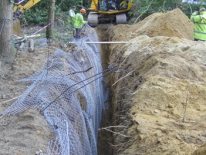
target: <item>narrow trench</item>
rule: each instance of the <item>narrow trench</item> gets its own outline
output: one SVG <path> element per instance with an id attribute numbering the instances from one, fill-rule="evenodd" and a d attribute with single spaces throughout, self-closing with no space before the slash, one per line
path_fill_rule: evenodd
<path id="1" fill-rule="evenodd" d="M 92 100 L 86 99 L 87 95 L 91 95 L 94 91 L 91 91 L 95 89 L 96 94 L 102 94 L 97 90 L 102 90 L 102 87 L 98 87 L 98 84 L 91 87 L 87 84 L 87 86 L 88 94 L 81 89 L 75 89 L 76 95 L 71 95 L 70 87 L 79 83 L 76 81 L 82 81 L 86 79 L 89 74 L 84 76 L 81 74 L 72 75 L 68 79 L 68 71 L 76 72 L 83 64 L 85 68 L 90 67 L 92 63 L 96 65 L 96 61 L 89 63 L 81 60 L 88 59 L 86 54 L 84 55 L 84 50 L 78 50 L 66 53 L 59 49 L 57 49 L 47 63 L 52 65 L 50 66 L 49 75 L 47 70 L 43 69 L 39 74 L 35 74 L 25 80 L 25 82 L 33 82 L 31 86 L 23 93 L 21 97 L 17 100 L 2 113 L 4 115 L 13 115 L 18 114 L 32 107 L 34 107 L 43 114 L 44 118 L 52 129 L 53 132 L 48 131 L 55 135 L 54 138 L 50 139 L 47 151 L 47 154 L 95 154 L 98 150 L 98 155 L 110 155 L 117 154 L 111 146 L 113 145 L 113 137 L 112 128 L 109 128 L 117 118 L 114 118 L 115 110 L 113 110 L 111 99 L 111 91 L 107 101 L 105 101 L 105 107 L 102 116 L 102 120 L 98 132 L 97 151 L 96 149 L 96 144 L 91 143 L 96 139 L 97 127 L 100 121 L 99 116 L 94 124 L 95 128 L 91 125 L 93 120 L 89 118 L 90 116 L 84 116 L 81 112 L 86 110 L 86 103 Z M 101 44 L 100 47 L 101 51 L 100 51 L 102 62 L 102 66 L 103 70 L 107 69 L 109 63 L 110 49 L 109 44 Z M 99 27 L 97 30 L 100 41 L 109 41 L 109 35 L 105 29 Z M 98 106 L 92 106 L 96 104 L 95 99 L 88 106 L 91 111 L 87 112 L 93 116 L 95 116 L 94 110 L 98 113 Z M 110 88 L 110 75 L 108 74 L 103 80 L 103 86 L 106 90 Z M 69 70 L 71 65 L 77 66 L 73 70 Z M 94 53 L 91 46 L 87 52 Z M 98 63 L 98 70 L 102 67 Z M 82 105 L 77 107 L 74 103 Z M 97 84 L 101 83 L 100 78 Z M 98 96 L 102 99 L 103 95 Z M 65 136 L 72 137 L 69 139 Z M 90 130 L 94 128 L 94 132 Z M 83 87 L 81 85 L 77 88 Z M 89 137 L 91 141 L 89 144 Z M 106 128 L 111 131 L 105 130 Z M 51 82 L 47 82 L 51 79 Z"/>
<path id="2" fill-rule="evenodd" d="M 105 107 L 106 107 L 102 115 L 102 122 L 101 122 L 98 134 L 98 140 L 97 144 L 98 150 L 98 155 L 113 155 L 113 151 L 111 145 L 112 143 L 113 145 L 113 137 L 112 132 L 109 131 L 104 129 L 105 128 L 111 126 L 112 122 L 112 117 L 113 119 L 112 112 L 112 108 L 110 98 L 111 100 L 111 96 L 110 96 L 108 100 L 107 102 L 106 100 Z M 107 69 L 108 65 L 109 57 L 110 50 L 109 52 L 109 44 L 100 44 L 100 50 L 102 62 L 102 66 L 103 70 Z M 108 30 L 100 26 L 98 26 L 97 30 L 96 30 L 99 37 L 99 41 L 108 41 L 109 39 L 109 35 L 106 30 Z M 110 91 L 109 89 L 110 85 L 110 81 L 109 76 L 108 74 L 105 78 L 104 76 L 103 86 L 104 84 L 104 89 L 106 89 Z M 109 130 L 112 130 L 110 127 Z M 111 91 L 110 94 L 111 95 Z"/>

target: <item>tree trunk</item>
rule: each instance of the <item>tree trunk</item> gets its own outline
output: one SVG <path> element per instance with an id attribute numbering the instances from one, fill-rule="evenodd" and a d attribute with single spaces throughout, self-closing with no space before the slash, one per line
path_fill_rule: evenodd
<path id="1" fill-rule="evenodd" d="M 50 0 L 49 3 L 49 8 L 48 19 L 48 23 L 53 23 L 51 25 L 47 27 L 46 35 L 47 39 L 52 38 L 53 38 L 53 24 L 54 26 L 53 22 L 54 24 L 54 19 L 55 5 L 55 0 Z"/>
<path id="2" fill-rule="evenodd" d="M 13 25 L 13 13 L 12 9 L 13 7 L 12 3 L 8 0 L 0 0 L 0 61 L 7 62 L 11 62 L 13 59 L 15 55 L 15 52 L 14 47 L 12 43 L 13 28 L 12 23 Z"/>

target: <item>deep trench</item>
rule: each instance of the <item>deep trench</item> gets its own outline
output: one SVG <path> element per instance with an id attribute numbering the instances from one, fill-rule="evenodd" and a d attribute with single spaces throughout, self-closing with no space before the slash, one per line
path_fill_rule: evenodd
<path id="1" fill-rule="evenodd" d="M 98 140 L 97 144 L 98 150 L 98 155 L 111 155 L 115 154 L 112 152 L 114 151 L 112 147 L 111 146 L 113 143 L 113 136 L 112 132 L 108 131 L 113 129 L 111 128 L 108 129 L 110 130 L 107 130 L 103 129 L 112 126 L 114 120 L 113 119 L 111 95 L 112 95 L 110 87 L 110 75 L 106 75 L 104 78 L 104 82 L 103 83 L 104 89 L 108 89 L 110 93 L 110 95 L 108 101 L 106 101 L 106 107 L 102 115 L 102 119 L 99 130 L 98 135 Z M 110 44 L 100 44 L 100 50 L 102 62 L 102 66 L 103 70 L 107 69 L 108 65 L 110 52 L 109 45 Z M 101 27 L 101 25 L 96 28 L 100 43 L 102 41 L 109 41 L 109 34 L 107 31 L 108 26 L 104 27 Z"/>
<path id="2" fill-rule="evenodd" d="M 105 101 L 105 108 L 103 108 L 102 117 L 98 118 L 102 120 L 99 129 L 95 125 L 95 136 L 98 130 L 98 136 L 97 149 L 96 151 L 96 145 L 90 144 L 87 140 L 88 134 L 90 127 L 84 124 L 84 115 L 79 115 L 84 108 L 85 102 L 84 98 L 80 98 L 84 95 L 87 96 L 86 91 L 79 91 L 79 92 L 72 101 L 71 97 L 73 97 L 70 93 L 74 94 L 73 92 L 65 91 L 70 89 L 73 83 L 72 78 L 71 77 L 71 81 L 66 81 L 70 79 L 63 75 L 68 66 L 73 66 L 69 63 L 73 62 L 74 66 L 78 66 L 81 59 L 84 56 L 82 51 L 77 51 L 73 52 L 73 56 L 71 53 L 66 53 L 58 49 L 54 55 L 49 59 L 48 64 L 52 64 L 50 68 L 50 74 L 44 69 L 39 73 L 35 74 L 28 78 L 23 80 L 27 82 L 31 81 L 33 82 L 29 88 L 24 92 L 20 98 L 4 111 L 1 113 L 4 115 L 8 115 L 8 116 L 17 114 L 32 107 L 38 110 L 42 114 L 44 115 L 47 122 L 52 128 L 56 135 L 60 137 L 59 139 L 55 138 L 50 141 L 49 145 L 47 150 L 49 150 L 48 154 L 70 154 L 63 151 L 68 151 L 67 146 L 60 148 L 61 145 L 69 144 L 68 139 L 65 135 L 71 138 L 72 142 L 70 142 L 75 144 L 71 153 L 76 154 L 85 154 L 83 153 L 75 153 L 80 150 L 81 150 L 75 142 L 79 142 L 81 139 L 81 143 L 85 146 L 81 149 L 87 154 L 95 154 L 98 150 L 98 155 L 111 155 L 116 154 L 112 146 L 114 144 L 113 139 L 113 135 L 111 126 L 114 125 L 115 119 L 115 111 L 112 105 L 111 96 L 112 98 L 112 93 L 110 90 L 110 95 L 107 101 Z M 98 68 L 101 68 L 101 65 L 103 70 L 107 69 L 109 64 L 110 49 L 109 44 L 100 44 L 101 64 L 98 64 Z M 109 35 L 105 28 L 98 27 L 96 30 L 98 37 L 99 41 L 109 41 Z M 103 88 L 109 90 L 111 78 L 110 74 L 107 74 L 103 80 Z M 78 135 L 80 139 L 75 139 L 76 134 L 72 133 L 68 136 L 67 133 L 68 126 L 71 127 L 69 131 L 78 131 L 83 134 Z M 68 119 L 68 123 L 71 120 L 76 123 L 76 130 L 72 130 L 72 123 L 70 126 L 65 123 Z M 94 135 L 91 131 L 89 136 L 91 143 L 97 140 L 92 137 Z M 91 111 L 92 115 L 94 111 L 99 109 L 95 106 L 93 110 L 91 106 Z M 99 89 L 98 85 L 94 85 L 94 87 L 102 91 L 102 85 Z M 77 109 L 74 103 L 74 101 L 79 103 Z M 69 107 L 74 111 L 70 112 L 66 107 Z M 58 76 L 51 71 L 58 72 Z M 79 80 L 86 79 L 82 76 Z M 94 150 L 89 150 L 89 145 Z M 93 101 L 91 105 L 96 105 Z M 80 89 L 73 88 L 75 91 Z M 76 80 L 73 84 L 76 86 Z M 52 81 L 56 81 L 57 79 L 57 84 Z M 66 83 L 62 85 L 62 81 Z M 66 67 L 63 69 L 59 67 Z M 70 76 L 75 79 L 76 77 Z M 57 97 L 53 94 L 56 93 Z M 92 47 L 91 49 L 88 51 L 92 51 Z M 101 81 L 97 82 L 101 84 Z M 96 89 L 95 92 L 99 92 Z M 59 65 L 61 62 L 62 66 Z M 72 84 L 68 86 L 67 84 Z M 65 95 L 61 98 L 59 97 Z M 55 78 L 52 76 L 55 75 Z M 59 89 L 56 87 L 59 86 Z M 86 85 L 87 87 L 90 85 Z M 95 122 L 99 122 L 99 120 Z M 104 130 L 107 128 L 108 130 Z M 64 55 L 69 54 L 66 56 Z M 77 60 L 79 61 L 72 61 Z M 73 117 L 78 116 L 80 117 Z"/>

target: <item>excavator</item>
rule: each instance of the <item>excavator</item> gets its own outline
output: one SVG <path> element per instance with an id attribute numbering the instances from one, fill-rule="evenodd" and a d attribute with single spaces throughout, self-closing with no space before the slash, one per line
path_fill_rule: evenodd
<path id="1" fill-rule="evenodd" d="M 133 3 L 133 0 L 92 0 L 91 4 L 89 9 L 90 11 L 88 15 L 88 24 L 93 27 L 99 26 L 97 25 L 100 24 L 107 24 L 111 23 L 120 24 L 126 24 L 127 22 L 127 12 L 130 11 L 131 8 Z"/>
<path id="2" fill-rule="evenodd" d="M 20 0 L 19 2 L 14 4 L 13 13 L 13 34 L 14 34 L 18 36 L 23 36 L 21 29 L 20 22 L 20 20 L 19 19 L 22 14 L 27 10 L 36 4 L 40 1 L 42 0 L 29 0 L 25 5 L 21 5 L 21 3 L 25 0 Z"/>

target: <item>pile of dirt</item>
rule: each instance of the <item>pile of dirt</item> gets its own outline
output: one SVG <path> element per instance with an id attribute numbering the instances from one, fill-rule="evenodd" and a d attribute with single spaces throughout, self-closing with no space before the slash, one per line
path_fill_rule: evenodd
<path id="1" fill-rule="evenodd" d="M 114 149 L 115 154 L 139 154 L 143 155 L 170 154 L 205 154 L 206 135 L 205 131 L 206 125 L 205 121 L 206 117 L 205 113 L 206 109 L 205 99 L 206 101 L 206 58 L 205 54 L 206 48 L 206 43 L 191 41 L 193 29 L 192 24 L 178 8 L 165 14 L 155 14 L 148 17 L 143 21 L 135 25 L 119 26 L 113 27 L 113 30 L 110 29 L 111 38 L 117 40 L 128 40 L 128 43 L 124 45 L 110 45 L 110 61 L 119 66 L 121 73 L 111 75 L 112 100 L 113 114 L 113 122 L 112 126 L 117 126 L 114 129 Z M 157 27 L 156 21 L 165 21 L 166 25 L 170 25 L 161 32 Z M 188 22 L 188 26 L 180 27 Z M 144 30 L 148 35 L 142 35 Z M 136 31 L 127 33 L 131 29 Z"/>
<path id="2" fill-rule="evenodd" d="M 183 12 L 179 9 L 175 9 L 167 13 L 155 13 L 149 16 L 142 21 L 136 24 L 132 25 L 119 25 L 109 29 L 111 38 L 111 40 L 122 40 L 127 41 L 138 36 L 143 35 L 147 35 L 151 37 L 158 36 L 163 36 L 174 37 L 185 38 L 191 40 L 193 40 L 193 24 Z"/>

